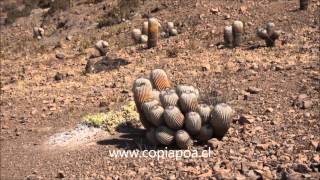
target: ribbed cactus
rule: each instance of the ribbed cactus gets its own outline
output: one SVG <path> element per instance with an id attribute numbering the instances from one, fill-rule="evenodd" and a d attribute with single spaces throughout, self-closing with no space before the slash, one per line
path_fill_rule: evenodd
<path id="1" fill-rule="evenodd" d="M 152 87 L 150 81 L 146 79 L 137 79 L 139 80 L 135 81 L 134 86 L 133 93 L 134 91 L 134 96 L 137 107 L 141 107 L 142 104 L 148 100 L 152 99 L 153 96 L 152 91 Z"/>
<path id="2" fill-rule="evenodd" d="M 203 124 L 205 124 L 208 120 L 210 116 L 211 110 L 210 106 L 206 104 L 199 104 L 197 110 L 197 111 L 201 117 L 202 123 Z"/>
<path id="3" fill-rule="evenodd" d="M 148 21 L 148 48 L 156 47 L 158 43 L 159 35 L 159 23 L 157 19 L 155 18 L 149 18 Z"/>
<path id="4" fill-rule="evenodd" d="M 147 130 L 146 133 L 146 138 L 150 144 L 155 145 L 155 146 L 160 144 L 161 143 L 157 140 L 156 136 L 156 132 L 155 128 L 151 128 Z"/>
<path id="5" fill-rule="evenodd" d="M 258 28 L 257 32 L 257 36 L 264 40 L 265 40 L 267 47 L 274 47 L 275 45 L 276 40 L 278 39 L 280 35 L 280 31 L 276 31 L 275 28 L 275 24 L 273 23 L 267 23 L 266 28 L 267 29 L 262 28 Z"/>
<path id="6" fill-rule="evenodd" d="M 164 118 L 166 123 L 169 128 L 176 129 L 181 129 L 183 127 L 184 123 L 184 116 L 178 108 L 174 106 L 167 106 L 165 109 L 164 114 Z"/>
<path id="7" fill-rule="evenodd" d="M 155 100 L 152 98 L 151 99 L 147 99 L 149 100 L 145 102 L 142 104 L 142 110 L 145 116 L 148 120 L 150 119 L 149 114 L 152 107 L 159 104 L 159 101 Z"/>
<path id="8" fill-rule="evenodd" d="M 184 92 L 186 93 L 182 93 L 179 99 L 179 104 L 182 111 L 182 112 L 187 113 L 192 111 L 196 111 L 198 106 L 198 98 L 196 94 L 191 92 Z"/>
<path id="9" fill-rule="evenodd" d="M 192 93 L 193 93 L 197 95 L 198 98 L 199 96 L 199 90 L 192 86 L 184 85 L 178 85 L 176 89 L 176 91 L 179 97 L 180 97 L 182 93 L 187 93 L 185 92 Z"/>
<path id="10" fill-rule="evenodd" d="M 174 131 L 170 129 L 165 126 L 161 126 L 157 128 L 155 134 L 156 138 L 161 144 L 166 145 L 171 145 L 174 141 L 175 132 Z"/>
<path id="11" fill-rule="evenodd" d="M 186 114 L 185 121 L 185 128 L 191 135 L 195 135 L 199 133 L 201 126 L 201 119 L 200 115 L 196 112 L 190 112 Z"/>
<path id="12" fill-rule="evenodd" d="M 150 79 L 152 83 L 156 89 L 162 91 L 160 90 L 164 90 L 167 89 L 171 87 L 171 84 L 169 79 L 167 75 L 164 70 L 160 69 L 153 69 L 155 70 L 151 71 L 150 75 Z"/>
<path id="13" fill-rule="evenodd" d="M 142 34 L 147 35 L 148 35 L 148 21 L 144 21 L 146 22 L 143 22 L 142 29 Z"/>
<path id="14" fill-rule="evenodd" d="M 300 0 L 300 10 L 307 10 L 308 9 L 309 1 L 310 0 Z"/>
<path id="15" fill-rule="evenodd" d="M 164 115 L 164 109 L 163 107 L 159 105 L 157 105 L 153 106 L 149 111 L 148 114 L 149 122 L 150 122 L 157 127 L 163 124 L 164 122 L 164 118 L 163 113 Z"/>
<path id="16" fill-rule="evenodd" d="M 193 145 L 193 141 L 188 133 L 184 130 L 178 130 L 175 135 L 175 140 L 178 147 L 182 149 L 190 149 Z"/>
<path id="17" fill-rule="evenodd" d="M 175 90 L 173 89 L 166 89 L 168 90 L 161 91 L 160 98 L 161 103 L 164 107 L 169 106 L 176 106 L 178 102 L 179 98 L 179 96 L 177 95 Z"/>
<path id="18" fill-rule="evenodd" d="M 232 30 L 232 26 L 226 26 L 224 29 L 224 43 L 225 47 L 232 48 L 233 46 L 233 37 Z"/>
<path id="19" fill-rule="evenodd" d="M 240 46 L 240 45 L 242 41 L 242 35 L 244 30 L 243 29 L 243 23 L 240 21 L 234 21 L 232 25 L 233 42 L 233 47 L 235 47 Z"/>
<path id="20" fill-rule="evenodd" d="M 230 126 L 231 120 L 234 113 L 234 110 L 228 105 L 224 103 L 219 103 L 221 104 L 217 104 L 212 111 L 210 117 L 210 122 L 213 128 L 214 134 L 218 137 L 223 137 L 228 130 Z"/>
<path id="21" fill-rule="evenodd" d="M 213 137 L 213 129 L 211 125 L 210 124 L 206 124 L 201 127 L 199 132 L 196 138 L 200 141 L 202 142 L 206 142 Z"/>

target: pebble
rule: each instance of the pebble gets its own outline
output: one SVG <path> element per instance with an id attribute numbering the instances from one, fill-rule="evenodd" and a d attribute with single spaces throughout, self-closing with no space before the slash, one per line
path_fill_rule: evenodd
<path id="1" fill-rule="evenodd" d="M 241 115 L 239 119 L 239 123 L 242 125 L 247 124 L 252 124 L 255 120 L 254 116 L 250 115 Z"/>
<path id="2" fill-rule="evenodd" d="M 57 59 L 64 59 L 65 57 L 66 56 L 62 53 L 57 53 L 56 56 Z"/>
<path id="3" fill-rule="evenodd" d="M 258 94 L 261 90 L 262 92 L 262 89 L 255 87 L 250 86 L 249 88 L 248 86 L 247 92 L 248 92 L 252 94 Z"/>
<path id="4" fill-rule="evenodd" d="M 57 179 L 58 178 L 60 179 L 65 178 L 64 172 L 62 171 L 58 171 L 57 175 Z"/>
<path id="5" fill-rule="evenodd" d="M 308 109 L 312 107 L 313 105 L 313 104 L 312 100 L 304 100 L 303 103 L 303 109 Z"/>
<path id="6" fill-rule="evenodd" d="M 59 81 L 63 80 L 64 78 L 64 74 L 63 74 L 59 72 L 58 71 L 54 77 L 54 80 Z"/>

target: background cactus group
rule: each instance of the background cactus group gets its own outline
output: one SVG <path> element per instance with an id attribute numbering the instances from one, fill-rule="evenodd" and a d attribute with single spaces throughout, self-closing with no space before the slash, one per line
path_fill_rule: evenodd
<path id="1" fill-rule="evenodd" d="M 236 47 L 240 46 L 240 45 L 242 41 L 243 31 L 244 31 L 243 27 L 243 23 L 240 21 L 234 21 L 232 25 L 233 26 L 226 26 L 224 29 L 224 37 L 225 47 L 232 48 L 232 47 Z"/>
<path id="2" fill-rule="evenodd" d="M 218 104 L 213 107 L 206 104 L 199 103 L 199 92 L 194 86 L 178 85 L 175 89 L 172 85 L 166 73 L 161 69 L 156 69 L 151 71 L 149 79 L 143 78 L 136 79 L 133 85 L 133 90 L 135 102 L 139 113 L 142 124 L 147 129 L 146 134 L 146 139 L 153 145 L 165 145 L 167 146 L 175 144 L 182 149 L 186 149 L 191 148 L 195 141 L 204 143 L 213 137 L 222 138 L 230 127 L 230 122 L 234 113 L 233 109 L 229 105 L 222 103 Z"/>
<path id="3" fill-rule="evenodd" d="M 137 28 L 136 28 L 131 31 L 131 36 L 134 42 L 138 44 L 141 43 L 147 43 L 148 47 L 149 48 L 156 47 L 158 42 L 159 36 L 164 37 L 175 36 L 179 33 L 175 27 L 173 22 L 167 22 L 166 27 L 162 28 L 160 23 L 159 22 L 156 18 L 150 17 L 147 21 L 143 22 L 142 27 L 141 29 Z M 161 33 L 159 32 L 162 31 Z"/>
<path id="4" fill-rule="evenodd" d="M 275 45 L 276 40 L 278 39 L 280 35 L 280 31 L 276 31 L 275 28 L 275 24 L 270 22 L 271 23 L 267 23 L 266 28 L 258 28 L 257 33 L 258 37 L 259 37 L 264 40 L 265 40 L 267 47 L 274 47 Z"/>

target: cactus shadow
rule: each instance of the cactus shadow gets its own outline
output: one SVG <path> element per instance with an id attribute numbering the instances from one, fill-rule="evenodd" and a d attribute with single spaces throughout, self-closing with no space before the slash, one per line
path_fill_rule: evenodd
<path id="1" fill-rule="evenodd" d="M 109 138 L 102 140 L 97 141 L 97 145 L 114 146 L 118 148 L 118 149 L 129 150 L 143 150 L 152 148 L 147 144 L 147 140 L 144 137 L 145 130 L 144 129 L 136 128 L 132 126 L 126 126 L 124 125 L 118 128 L 117 127 L 117 132 L 119 132 L 119 133 Z"/>

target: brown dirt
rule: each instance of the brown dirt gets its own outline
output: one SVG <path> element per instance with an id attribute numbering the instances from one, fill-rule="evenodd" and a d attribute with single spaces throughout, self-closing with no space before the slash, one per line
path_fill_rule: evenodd
<path id="1" fill-rule="evenodd" d="M 257 2 L 252 0 L 244 1 L 219 0 L 215 1 L 155 1 L 151 0 L 140 6 L 136 11 L 137 15 L 122 23 L 100 29 L 96 28 L 97 22 L 113 4 L 104 2 L 89 5 L 81 3 L 64 12 L 56 12 L 50 16 L 43 18 L 47 10 L 35 9 L 30 16 L 17 19 L 12 25 L 1 26 L 1 169 L 1 179 L 51 179 L 62 175 L 68 179 L 111 179 L 164 179 L 221 178 L 228 179 L 246 177 L 269 179 L 294 178 L 316 178 L 320 176 L 319 152 L 320 132 L 319 114 L 320 104 L 319 97 L 320 85 L 319 46 L 320 42 L 319 29 L 319 13 L 320 1 L 310 0 L 311 4 L 308 11 L 299 11 L 297 1 L 281 1 L 265 0 Z M 197 86 L 200 90 L 204 102 L 209 101 L 214 90 L 221 91 L 238 114 L 234 120 L 226 137 L 219 142 L 220 146 L 214 150 L 214 156 L 207 159 L 185 159 L 178 161 L 171 159 L 158 160 L 149 158 L 116 159 L 109 157 L 108 149 L 138 149 L 144 141 L 141 137 L 141 132 L 124 132 L 111 136 L 99 136 L 91 141 L 72 149 L 64 148 L 56 149 L 44 148 L 49 137 L 57 133 L 72 129 L 80 122 L 83 115 L 111 109 L 132 99 L 131 86 L 134 79 L 141 76 L 147 76 L 148 72 L 155 68 L 164 68 L 175 84 L 189 84 Z M 143 20 L 142 15 L 157 7 L 158 11 L 152 14 L 162 22 L 173 21 L 178 25 L 179 36 L 161 40 L 157 48 L 145 49 L 143 45 L 134 45 L 130 37 L 131 28 L 141 27 Z M 111 48 L 109 57 L 126 59 L 129 64 L 95 74 L 83 75 L 89 50 L 100 38 L 108 41 Z M 223 40 L 222 30 L 225 25 L 229 24 L 234 20 L 245 21 L 245 37 L 242 47 L 234 49 L 220 49 L 218 44 Z M 257 43 L 265 44 L 254 35 L 257 28 L 263 26 L 270 21 L 274 22 L 279 30 L 283 31 L 275 48 L 262 47 L 250 50 L 250 46 Z M 305 109 L 292 106 L 296 96 L 306 93 L 313 103 L 312 107 Z M 32 27 L 41 25 L 45 28 L 45 37 L 41 40 L 34 40 Z M 243 115 L 251 116 L 254 121 L 250 124 L 241 125 L 238 118 Z M 248 87 L 256 87 L 262 90 L 257 94 L 246 94 Z M 53 79 L 57 72 L 69 75 L 59 82 Z M 57 52 L 65 54 L 64 60 L 55 58 Z M 177 57 L 167 57 L 174 48 Z M 67 35 L 73 35 L 71 42 L 64 39 Z M 103 101 L 108 107 L 99 107 Z M 212 12 L 213 8 L 219 8 L 217 13 Z M 66 24 L 60 28 L 61 22 Z"/>

